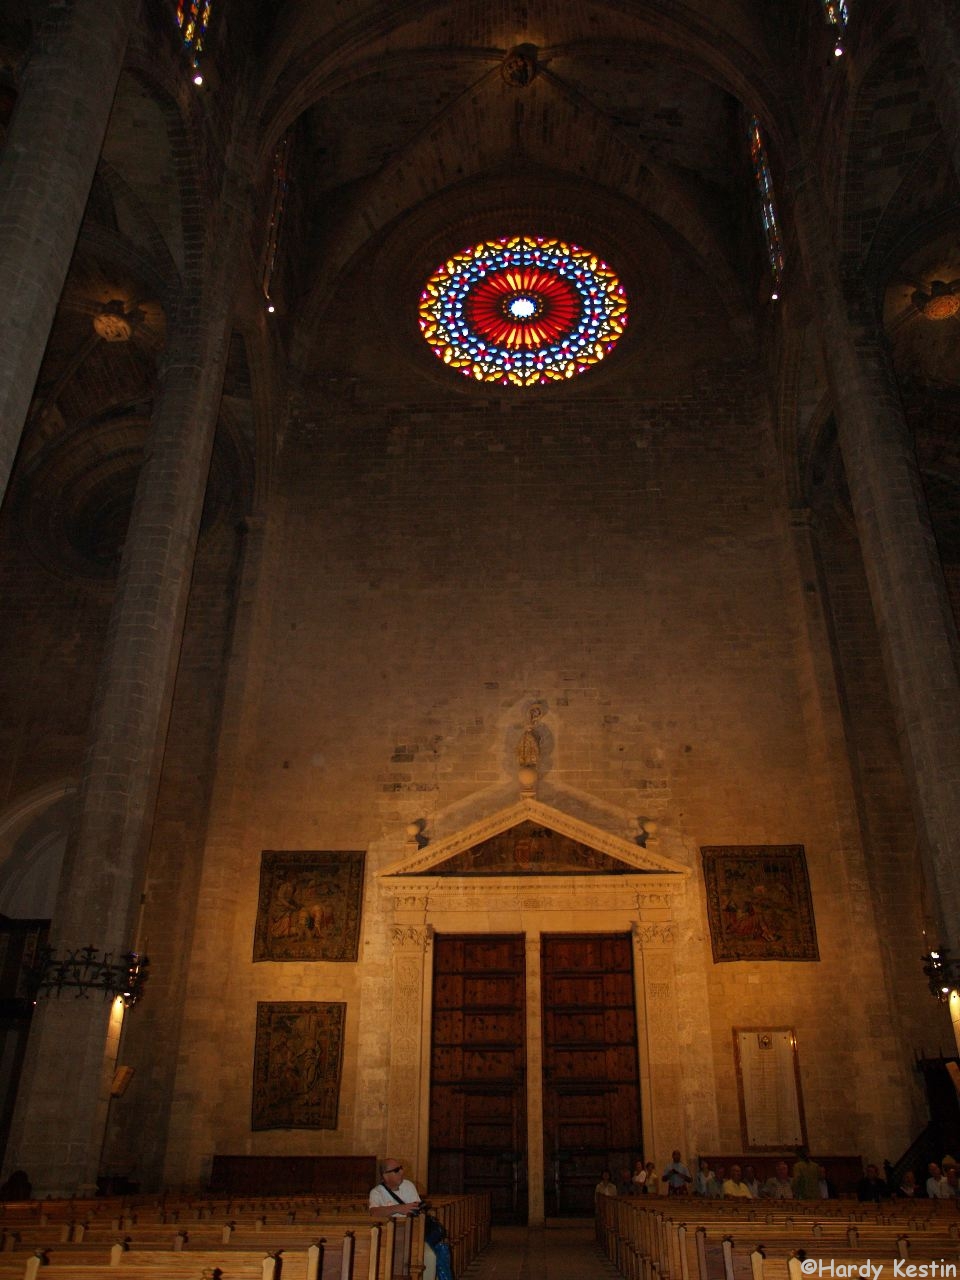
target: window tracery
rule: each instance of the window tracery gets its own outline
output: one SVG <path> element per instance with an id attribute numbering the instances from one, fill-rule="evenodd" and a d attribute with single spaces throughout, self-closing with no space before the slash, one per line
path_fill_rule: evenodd
<path id="1" fill-rule="evenodd" d="M 776 300 L 784 265 L 782 244 L 775 206 L 772 176 L 757 116 L 751 116 L 748 122 L 748 139 L 756 186 L 760 200 L 761 219 L 768 259 L 773 281 L 772 299 Z"/>
<path id="2" fill-rule="evenodd" d="M 578 376 L 607 356 L 622 335 L 627 322 L 626 292 L 614 271 L 589 250 L 556 239 L 526 235 L 515 235 L 482 242 L 450 257 L 426 282 L 419 301 L 419 320 L 422 334 L 439 359 L 465 376 L 480 382 L 524 386 L 560 381 Z"/>
<path id="3" fill-rule="evenodd" d="M 213 0 L 177 0 L 176 11 L 176 20 L 186 49 L 191 57 L 193 67 L 198 69 Z"/>

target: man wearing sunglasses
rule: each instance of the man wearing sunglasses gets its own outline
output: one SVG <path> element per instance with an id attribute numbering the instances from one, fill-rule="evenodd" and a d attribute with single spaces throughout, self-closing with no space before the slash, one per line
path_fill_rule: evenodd
<path id="1" fill-rule="evenodd" d="M 425 1207 L 414 1184 L 403 1176 L 403 1164 L 395 1158 L 389 1157 L 380 1163 L 381 1181 L 369 1192 L 369 1207 L 371 1216 L 380 1219 L 409 1216 L 417 1213 Z M 423 1280 L 436 1280 L 436 1255 L 429 1245 L 425 1243 Z"/>

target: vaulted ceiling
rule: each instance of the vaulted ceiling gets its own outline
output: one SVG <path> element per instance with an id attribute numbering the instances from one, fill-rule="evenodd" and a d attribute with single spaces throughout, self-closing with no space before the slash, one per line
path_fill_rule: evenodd
<path id="1" fill-rule="evenodd" d="M 687 324 L 693 340 L 728 350 L 768 368 L 784 464 L 802 502 L 809 484 L 838 484 L 815 317 L 790 240 L 789 170 L 803 113 L 815 113 L 839 244 L 867 264 L 918 441 L 944 549 L 954 547 L 960 465 L 953 442 L 960 413 L 960 315 L 933 322 L 919 304 L 938 288 L 960 280 L 959 194 L 914 45 L 896 23 L 896 5 L 863 0 L 859 44 L 834 66 L 832 41 L 813 0 L 773 8 L 748 0 L 667 5 L 640 0 L 502 0 L 278 2 L 264 18 L 254 6 L 215 4 L 202 91 L 189 84 L 175 32 L 163 36 L 161 0 L 145 5 L 150 31 L 130 49 L 74 262 L 49 344 L 10 497 L 49 564 L 103 578 L 112 572 L 149 422 L 158 362 L 170 332 L 189 239 L 211 198 L 205 150 L 219 146 L 232 115 L 238 119 L 238 150 L 250 165 L 251 235 L 214 465 L 228 510 L 247 509 L 282 414 L 282 373 L 306 379 L 322 369 L 370 377 L 371 356 L 339 343 L 330 318 L 362 300 L 381 359 L 417 363 L 414 299 L 426 273 L 473 238 L 523 226 L 588 243 L 618 268 L 634 293 L 638 334 L 621 368 L 631 394 L 655 393 L 683 374 L 648 338 L 657 323 Z M 745 111 L 758 113 L 768 133 L 788 248 L 787 297 L 772 312 L 743 129 Z M 274 290 L 279 310 L 266 329 L 258 292 L 275 147 L 290 137 L 290 185 Z M 22 5 L 0 3 L 0 86 L 11 104 L 33 31 Z M 185 177 L 184 148 L 201 160 L 193 179 Z"/>

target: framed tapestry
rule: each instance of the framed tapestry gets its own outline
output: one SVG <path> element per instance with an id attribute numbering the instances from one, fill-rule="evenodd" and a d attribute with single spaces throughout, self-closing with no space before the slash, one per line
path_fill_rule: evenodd
<path id="1" fill-rule="evenodd" d="M 264 851 L 262 855 L 259 897 L 254 943 L 253 961 L 332 961 L 355 962 L 358 957 L 364 865 L 364 853 L 356 851 Z"/>
<path id="2" fill-rule="evenodd" d="M 701 848 L 707 903 L 707 910 L 714 962 L 749 960 L 778 960 L 819 961 L 819 954 L 813 909 L 803 845 L 779 846 L 733 846 Z"/>
<path id="3" fill-rule="evenodd" d="M 345 1002 L 258 1002 L 254 1064 L 252 1111 L 252 1129 L 336 1129 L 342 1068 L 346 1006 Z"/>

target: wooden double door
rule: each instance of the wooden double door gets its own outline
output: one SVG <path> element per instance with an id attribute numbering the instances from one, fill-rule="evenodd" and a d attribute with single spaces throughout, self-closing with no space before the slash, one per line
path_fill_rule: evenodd
<path id="1" fill-rule="evenodd" d="M 541 941 L 542 1090 L 528 1091 L 526 1052 L 528 1017 L 524 935 L 437 935 L 434 947 L 430 1114 L 429 1186 L 440 1192 L 490 1191 L 495 1222 L 526 1222 L 529 1175 L 543 1177 L 546 1216 L 593 1216 L 595 1185 L 605 1167 L 617 1177 L 621 1167 L 631 1167 L 642 1151 L 632 944 L 629 935 L 603 934 L 543 935 Z M 543 1098 L 535 1120 L 543 1127 L 544 1168 L 527 1169 L 528 1092 Z"/>

